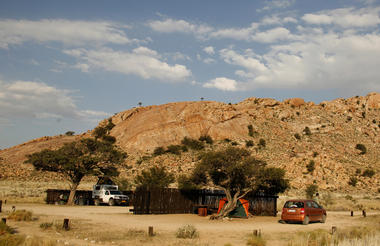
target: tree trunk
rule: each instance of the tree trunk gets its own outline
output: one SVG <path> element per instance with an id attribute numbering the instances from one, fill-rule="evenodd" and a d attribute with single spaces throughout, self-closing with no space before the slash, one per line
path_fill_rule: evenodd
<path id="1" fill-rule="evenodd" d="M 72 183 L 70 186 L 70 192 L 68 200 L 67 205 L 74 205 L 74 200 L 76 191 L 79 184 L 80 183 Z"/>
<path id="2" fill-rule="evenodd" d="M 237 192 L 232 198 L 230 191 L 228 190 L 224 190 L 227 197 L 228 203 L 224 205 L 222 209 L 219 214 L 213 215 L 209 218 L 212 220 L 217 219 L 221 219 L 228 216 L 230 212 L 234 210 L 236 207 L 240 192 Z"/>

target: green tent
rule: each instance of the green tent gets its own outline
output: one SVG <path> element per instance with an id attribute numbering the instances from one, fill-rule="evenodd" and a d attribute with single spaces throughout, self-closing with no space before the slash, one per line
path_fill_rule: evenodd
<path id="1" fill-rule="evenodd" d="M 247 200 L 243 199 L 239 199 L 237 202 L 237 205 L 235 209 L 229 213 L 229 217 L 235 217 L 244 218 L 248 218 L 249 211 L 248 213 L 249 206 L 249 202 Z M 228 203 L 228 202 L 227 198 L 221 198 L 219 202 L 218 214 L 226 203 Z"/>

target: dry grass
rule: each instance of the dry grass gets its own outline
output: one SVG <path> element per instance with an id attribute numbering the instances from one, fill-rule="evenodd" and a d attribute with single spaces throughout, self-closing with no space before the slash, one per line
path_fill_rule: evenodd
<path id="1" fill-rule="evenodd" d="M 32 217 L 33 213 L 31 211 L 23 210 L 17 210 L 15 211 L 10 213 L 7 218 L 11 220 L 20 221 L 32 221 L 33 218 Z"/>
<path id="2" fill-rule="evenodd" d="M 27 237 L 23 243 L 22 246 L 56 246 L 57 244 L 56 240 L 51 240 L 51 239 L 34 236 L 32 237 Z"/>
<path id="3" fill-rule="evenodd" d="M 348 194 L 329 192 L 324 192 L 320 192 L 320 197 L 319 202 L 322 206 L 328 210 L 333 211 L 340 211 L 363 210 L 361 209 L 370 210 L 380 210 L 380 195 L 369 195 L 364 193 L 362 194 Z M 306 196 L 302 193 L 294 191 L 289 191 L 284 195 L 280 196 L 278 200 L 277 207 L 278 211 L 281 211 L 285 202 L 290 199 L 306 198 L 304 197 Z"/>
<path id="4" fill-rule="evenodd" d="M 348 245 L 352 246 L 373 245 L 380 245 L 380 227 L 354 227 L 356 228 L 351 228 L 340 231 L 337 231 L 333 236 L 330 232 L 321 229 L 309 232 L 299 232 L 289 241 L 288 246 L 302 246 L 306 245 L 315 246 L 313 245 L 324 246 Z"/>
<path id="5" fill-rule="evenodd" d="M 251 236 L 247 241 L 246 245 L 251 246 L 264 246 L 266 245 L 266 241 L 261 237 L 255 236 Z"/>
<path id="6" fill-rule="evenodd" d="M 185 225 L 177 229 L 176 236 L 178 238 L 184 238 L 184 239 L 188 238 L 192 239 L 197 238 L 199 237 L 199 233 L 196 228 L 192 225 Z"/>

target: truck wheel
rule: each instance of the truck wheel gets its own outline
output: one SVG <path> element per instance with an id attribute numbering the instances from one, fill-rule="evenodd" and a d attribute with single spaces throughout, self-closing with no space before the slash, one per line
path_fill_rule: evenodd
<path id="1" fill-rule="evenodd" d="M 114 199 L 110 198 L 108 203 L 110 207 L 111 206 L 114 206 L 115 204 L 115 203 Z"/>
<path id="2" fill-rule="evenodd" d="M 95 199 L 94 202 L 95 206 L 99 206 L 100 204 L 100 200 L 99 199 Z"/>

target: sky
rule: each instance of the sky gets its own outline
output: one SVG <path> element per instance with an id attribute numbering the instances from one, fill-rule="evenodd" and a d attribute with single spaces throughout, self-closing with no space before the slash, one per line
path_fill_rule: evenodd
<path id="1" fill-rule="evenodd" d="M 217 0 L 199 1 L 169 0 L 165 1 L 129 0 L 36 1 L 0 0 L 0 150 L 38 137 L 62 134 L 71 130 L 77 134 L 94 128 L 99 121 L 119 112 L 138 106 L 158 105 L 171 102 L 204 100 L 237 103 L 249 97 L 266 97 L 281 100 L 293 97 L 300 97 L 316 103 L 342 97 L 363 96 L 374 91 L 380 92 L 380 0 L 374 0 L 245 0 L 235 1 Z"/>

